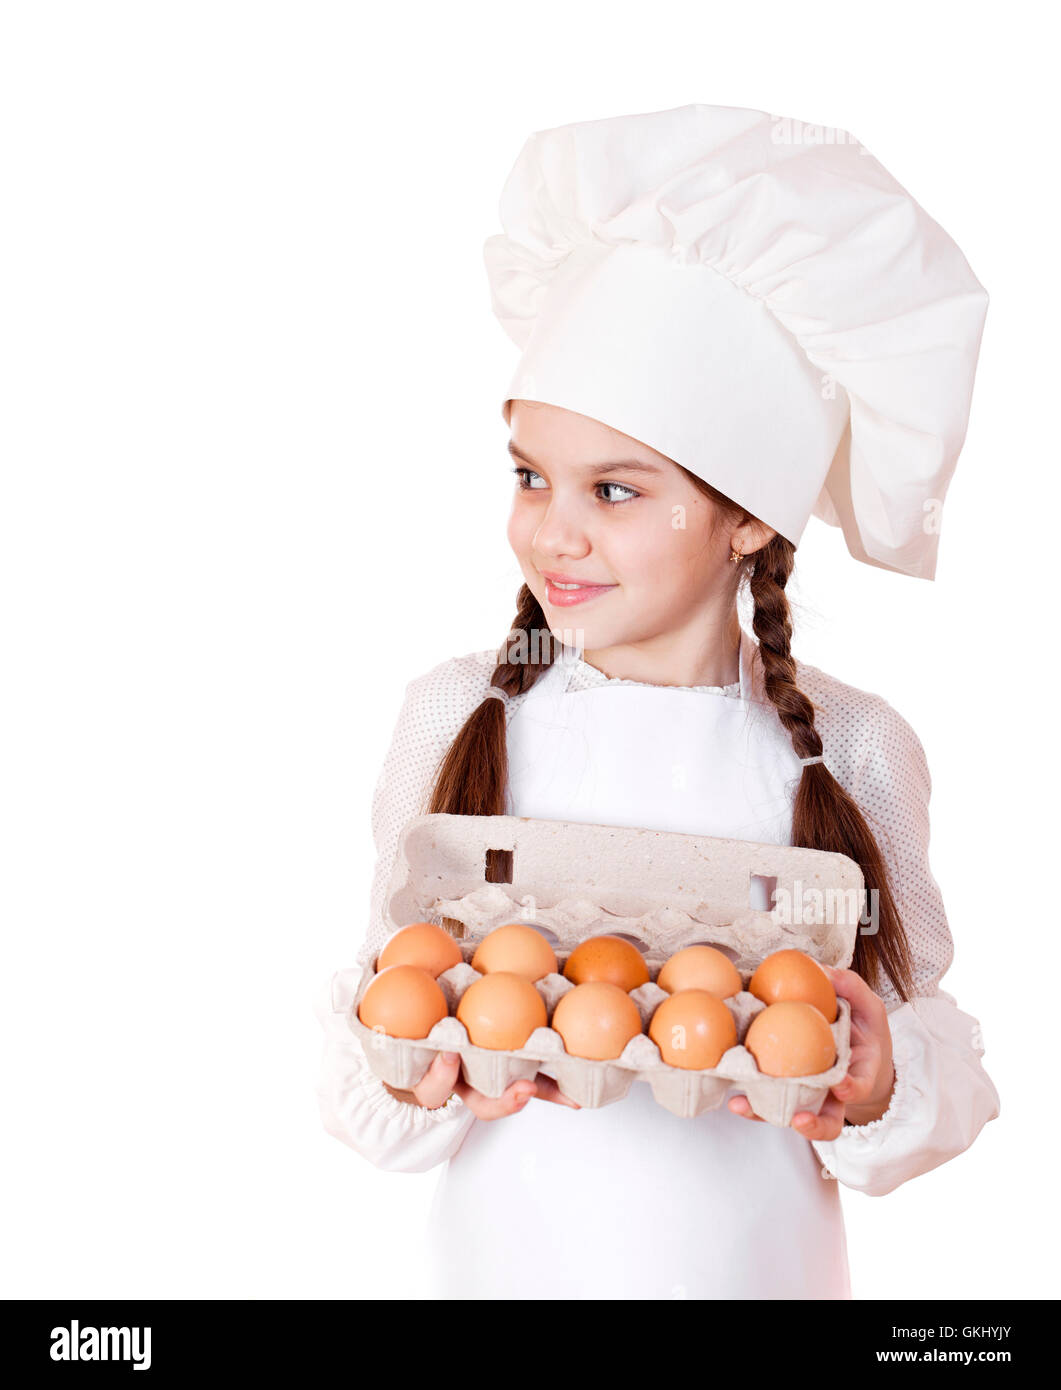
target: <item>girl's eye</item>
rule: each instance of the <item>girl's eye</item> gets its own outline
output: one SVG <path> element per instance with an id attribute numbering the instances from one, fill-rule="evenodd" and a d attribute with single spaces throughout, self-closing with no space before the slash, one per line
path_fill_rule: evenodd
<path id="1" fill-rule="evenodd" d="M 540 482 L 545 483 L 541 476 L 526 467 L 515 467 L 512 471 L 515 473 L 518 479 L 520 490 L 531 490 L 531 484 L 526 480 L 532 477 L 538 478 Z"/>
<path id="2" fill-rule="evenodd" d="M 624 485 L 613 482 L 605 482 L 597 485 L 601 488 L 610 488 L 617 489 L 628 494 L 628 497 L 621 497 L 615 500 L 603 499 L 610 505 L 617 505 L 640 495 L 635 490 Z"/>
<path id="3" fill-rule="evenodd" d="M 603 482 L 596 485 L 598 489 L 616 489 L 628 495 L 616 499 L 602 498 L 606 505 L 617 506 L 641 495 L 628 486 L 613 482 Z M 541 490 L 528 480 L 535 477 L 545 487 L 545 480 L 532 470 L 526 467 L 517 467 L 512 470 L 518 478 L 518 484 L 521 491 L 536 490 Z"/>

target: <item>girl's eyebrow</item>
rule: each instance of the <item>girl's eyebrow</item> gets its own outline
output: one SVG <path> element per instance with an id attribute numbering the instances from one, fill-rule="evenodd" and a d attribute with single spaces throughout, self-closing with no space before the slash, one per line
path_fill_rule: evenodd
<path id="1" fill-rule="evenodd" d="M 623 471 L 659 475 L 662 471 L 657 465 L 637 460 L 619 460 L 615 461 L 585 464 L 580 466 L 580 471 L 587 474 L 605 471 Z M 536 470 L 540 466 L 522 451 L 510 440 L 507 446 L 510 455 Z"/>

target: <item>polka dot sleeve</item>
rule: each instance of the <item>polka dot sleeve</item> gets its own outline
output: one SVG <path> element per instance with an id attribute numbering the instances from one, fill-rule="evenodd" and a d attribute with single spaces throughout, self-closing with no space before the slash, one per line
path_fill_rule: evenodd
<path id="1" fill-rule="evenodd" d="M 929 859 L 931 778 L 924 749 L 912 727 L 886 700 L 877 699 L 876 736 L 850 792 L 867 819 L 889 867 L 892 888 L 911 951 L 916 996 L 935 997 L 941 979 L 952 963 L 954 948 L 940 889 L 932 873 Z M 901 1002 L 890 984 L 883 982 L 879 992 L 890 1010 Z"/>

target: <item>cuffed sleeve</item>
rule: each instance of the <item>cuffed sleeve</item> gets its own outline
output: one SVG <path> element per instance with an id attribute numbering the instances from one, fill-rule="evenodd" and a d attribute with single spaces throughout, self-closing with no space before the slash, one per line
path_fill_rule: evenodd
<path id="1" fill-rule="evenodd" d="M 917 998 L 889 1013 L 896 1077 L 895 1087 L 888 1111 L 870 1124 L 846 1126 L 836 1140 L 813 1144 L 824 1165 L 841 1183 L 870 1195 L 885 1195 L 909 1179 L 927 1172 L 968 1149 L 986 1123 L 1000 1115 L 1000 1102 L 996 1088 L 980 1062 L 979 1025 L 976 1019 L 958 1009 L 953 998 L 941 990 L 934 998 Z"/>
<path id="2" fill-rule="evenodd" d="M 912 957 L 916 993 L 904 1003 L 890 984 L 880 988 L 891 1032 L 896 1081 L 889 1109 L 873 1123 L 847 1126 L 834 1141 L 813 1143 L 825 1167 L 843 1184 L 870 1195 L 882 1195 L 966 1151 L 986 1124 L 1001 1113 L 998 1092 L 982 1064 L 984 1046 L 979 1021 L 958 1008 L 955 998 L 938 987 L 953 958 L 953 945 L 940 890 L 929 867 L 929 804 L 931 781 L 923 747 L 910 725 L 886 701 L 880 700 L 877 734 L 854 789 L 855 798 L 867 814 L 887 862 Z"/>
<path id="3" fill-rule="evenodd" d="M 360 1043 L 349 1027 L 347 1016 L 363 968 L 359 967 L 338 971 L 321 987 L 314 1009 L 325 1034 L 324 1055 L 316 1093 L 325 1130 L 364 1157 L 376 1167 L 394 1172 L 423 1172 L 439 1165 L 456 1152 L 475 1117 L 456 1094 L 442 1107 L 431 1110 L 396 1099 L 370 1069 Z"/>

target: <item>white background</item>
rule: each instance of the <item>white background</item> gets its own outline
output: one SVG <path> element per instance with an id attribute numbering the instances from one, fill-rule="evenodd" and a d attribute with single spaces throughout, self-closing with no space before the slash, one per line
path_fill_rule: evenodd
<path id="1" fill-rule="evenodd" d="M 10 1297 L 418 1297 L 424 1292 L 415 1244 L 437 1175 L 383 1174 L 323 1131 L 314 1094 L 322 1040 L 311 1001 L 330 971 L 351 964 L 365 927 L 371 869 L 370 794 L 406 683 L 444 659 L 502 641 L 521 579 L 503 535 L 512 479 L 499 404 L 516 352 L 491 314 L 481 254 L 505 176 L 530 131 L 579 120 L 701 102 L 752 107 L 851 130 L 955 238 L 992 296 L 966 449 L 947 500 L 936 583 L 904 578 L 852 562 L 839 534 L 812 520 L 798 552 L 796 654 L 891 701 L 923 739 L 934 781 L 932 865 L 945 897 L 958 954 L 944 985 L 981 1023 L 1004 1111 L 966 1154 L 881 1199 L 844 1192 L 856 1297 L 1056 1296 L 1056 902 L 1057 255 L 1055 79 L 1042 6 L 652 3 L 380 5 L 184 3 L 6 4 L 0 36 L 3 501 L 0 513 L 3 918 L 4 1294 Z"/>

